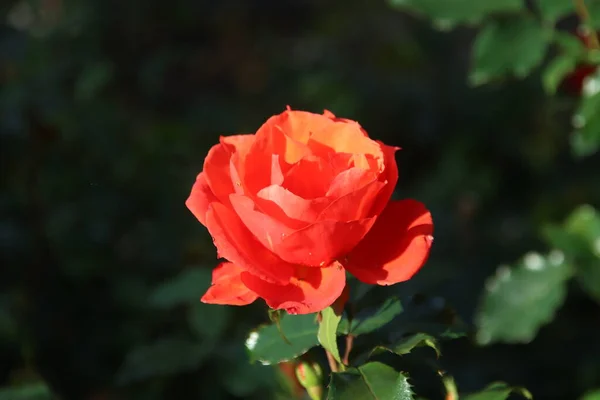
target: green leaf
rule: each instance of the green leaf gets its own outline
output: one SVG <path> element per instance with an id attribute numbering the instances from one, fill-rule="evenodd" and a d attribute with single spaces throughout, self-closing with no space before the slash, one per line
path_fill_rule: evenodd
<path id="1" fill-rule="evenodd" d="M 482 345 L 501 341 L 511 343 L 532 341 L 541 326 L 551 321 L 557 308 L 563 303 L 566 293 L 566 281 L 572 276 L 572 269 L 561 251 L 554 251 L 547 258 L 537 253 L 528 253 L 515 269 L 505 266 L 499 267 L 495 276 L 488 280 L 484 294 L 476 317 L 477 333 L 477 342 Z"/>
<path id="2" fill-rule="evenodd" d="M 508 75 L 514 75 L 520 78 L 524 77 L 530 73 L 532 69 L 539 65 L 542 61 L 549 43 L 549 35 L 536 20 L 530 17 L 521 17 L 498 21 L 490 22 L 478 33 L 473 50 L 473 66 L 470 79 L 473 84 L 478 85 L 486 83 L 494 79 Z"/>
<path id="3" fill-rule="evenodd" d="M 75 84 L 75 91 L 74 95 L 77 100 L 87 101 L 93 99 L 111 80 L 114 74 L 114 68 L 112 64 L 108 62 L 99 62 L 88 66 L 82 71 Z"/>
<path id="4" fill-rule="evenodd" d="M 538 0 L 538 5 L 542 18 L 547 21 L 553 23 L 559 19 L 574 13 L 575 12 L 574 5 L 573 1 L 555 0 Z"/>
<path id="5" fill-rule="evenodd" d="M 332 373 L 329 388 L 327 399 L 330 400 L 413 400 L 413 393 L 405 375 L 396 371 L 391 367 L 379 362 L 370 362 L 357 368 L 353 368 L 341 373 Z"/>
<path id="6" fill-rule="evenodd" d="M 596 261 L 598 262 L 592 263 L 585 263 L 578 265 L 576 270 L 578 281 L 581 286 L 586 293 L 600 303 L 600 262 Z"/>
<path id="7" fill-rule="evenodd" d="M 415 13 L 426 16 L 437 22 L 445 22 L 451 25 L 464 22 L 473 23 L 477 22 L 492 13 L 507 12 L 517 12 L 523 9 L 524 5 L 522 1 L 518 0 L 490 0 L 482 1 L 460 0 L 390 0 L 391 5 L 399 9 Z"/>
<path id="8" fill-rule="evenodd" d="M 586 0 L 586 4 L 590 17 L 590 26 L 596 29 L 596 30 L 600 29 L 600 1 L 596 0 Z"/>
<path id="9" fill-rule="evenodd" d="M 237 360 L 237 362 L 231 363 L 226 370 L 221 371 L 218 375 L 221 382 L 228 392 L 239 398 L 250 398 L 253 392 L 262 386 L 267 387 L 274 382 L 276 378 L 274 369 L 266 368 L 258 364 L 251 364 Z"/>
<path id="10" fill-rule="evenodd" d="M 282 332 L 289 341 L 289 343 L 285 342 L 274 324 L 261 326 L 256 330 L 250 333 L 246 341 L 246 347 L 250 353 L 251 357 L 251 361 L 258 361 L 265 365 L 274 364 L 292 359 L 303 354 L 318 344 L 317 334 L 319 328 L 315 318 L 315 314 L 308 314 L 306 315 L 287 315 L 281 318 L 280 323 Z"/>
<path id="11" fill-rule="evenodd" d="M 461 400 L 506 400 L 512 393 L 516 393 L 522 396 L 527 399 L 533 399 L 533 398 L 530 392 L 523 388 L 515 387 L 511 387 L 504 383 L 500 382 L 496 382 L 491 384 L 481 391 L 476 393 L 460 397 Z"/>
<path id="12" fill-rule="evenodd" d="M 581 251 L 577 259 L 576 268 L 576 272 L 578 280 L 584 290 L 598 301 L 600 301 L 600 213 L 590 205 L 583 205 L 578 208 L 570 215 L 565 223 L 565 230 L 578 239 L 587 247 L 585 252 Z"/>
<path id="13" fill-rule="evenodd" d="M 415 348 L 425 346 L 431 347 L 436 353 L 437 357 L 441 357 L 441 351 L 437 339 L 430 335 L 425 333 L 416 333 L 403 338 L 393 344 L 385 346 L 377 346 L 371 353 L 371 355 L 379 354 L 385 351 L 391 352 L 400 355 L 404 355 L 410 353 Z"/>
<path id="14" fill-rule="evenodd" d="M 269 309 L 268 312 L 269 318 L 271 322 L 273 322 L 277 329 L 281 337 L 286 343 L 290 344 L 289 340 L 287 338 L 283 332 L 280 323 L 283 314 L 283 310 L 277 310 Z"/>
<path id="15" fill-rule="evenodd" d="M 570 55 L 562 54 L 553 59 L 546 67 L 543 73 L 542 78 L 543 86 L 547 93 L 554 94 L 567 75 L 576 69 L 577 64 L 577 60 Z"/>
<path id="16" fill-rule="evenodd" d="M 200 297 L 210 285 L 212 273 L 211 270 L 204 268 L 189 268 L 182 271 L 176 276 L 170 280 L 158 286 L 150 296 L 149 300 L 151 305 L 161 308 L 170 308 L 178 305 L 199 302 Z"/>
<path id="17" fill-rule="evenodd" d="M 591 249 L 595 249 L 597 246 L 597 242 L 600 237 L 600 214 L 593 206 L 585 204 L 579 207 L 571 213 L 565 222 L 565 229 L 569 232 L 580 237 L 589 245 Z M 600 252 L 596 253 L 600 256 Z"/>
<path id="18" fill-rule="evenodd" d="M 581 40 L 576 36 L 572 34 L 559 31 L 555 31 L 552 36 L 552 40 L 558 47 L 561 51 L 567 54 L 575 57 L 579 60 L 582 60 L 587 56 L 588 50 L 582 40 Z"/>
<path id="19" fill-rule="evenodd" d="M 341 360 L 337 343 L 337 329 L 341 319 L 341 314 L 337 315 L 331 306 L 321 311 L 321 320 L 318 331 L 318 341 L 326 350 L 330 352 L 338 363 L 341 363 Z"/>
<path id="20" fill-rule="evenodd" d="M 5 341 L 10 341 L 18 337 L 18 328 L 17 323 L 14 317 L 10 311 L 7 304 L 0 298 L 0 338 Z"/>
<path id="21" fill-rule="evenodd" d="M 219 338 L 227 326 L 231 316 L 231 308 L 218 305 L 208 304 L 198 302 L 193 304 L 188 311 L 188 323 L 193 332 L 201 339 L 208 338 Z"/>
<path id="22" fill-rule="evenodd" d="M 151 377 L 169 375 L 191 370 L 196 369 L 210 352 L 214 344 L 208 341 L 201 343 L 193 342 L 185 339 L 169 338 L 159 340 L 151 344 L 140 346 L 132 350 L 127 356 L 117 375 L 118 382 L 122 384 L 146 379 Z"/>
<path id="23" fill-rule="evenodd" d="M 25 384 L 15 387 L 4 388 L 0 389 L 0 400 L 52 400 L 54 397 L 49 387 L 43 382 L 32 382 L 34 383 Z"/>
<path id="24" fill-rule="evenodd" d="M 368 308 L 357 313 L 352 320 L 350 325 L 347 318 L 342 319 L 338 327 L 338 334 L 350 334 L 356 336 L 374 331 L 385 325 L 402 312 L 402 306 L 400 302 L 397 298 L 393 297 L 387 299 L 384 304 L 377 308 Z"/>
<path id="25" fill-rule="evenodd" d="M 576 276 L 583 289 L 591 296 L 600 302 L 600 213 L 590 205 L 582 205 L 573 211 L 562 226 L 551 225 L 546 227 L 543 232 L 546 239 L 551 245 L 563 251 L 574 263 Z"/>
<path id="26" fill-rule="evenodd" d="M 580 400 L 600 400 L 600 389 L 598 389 L 591 392 L 586 393 Z"/>
<path id="27" fill-rule="evenodd" d="M 584 83 L 583 94 L 580 104 L 573 117 L 572 122 L 575 130 L 571 138 L 571 144 L 574 155 L 578 157 L 583 157 L 591 155 L 597 152 L 600 147 L 600 107 L 600 67 L 597 72 L 592 76 L 587 78 Z"/>

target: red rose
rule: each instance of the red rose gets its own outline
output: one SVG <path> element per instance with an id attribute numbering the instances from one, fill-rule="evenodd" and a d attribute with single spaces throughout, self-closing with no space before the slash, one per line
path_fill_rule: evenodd
<path id="1" fill-rule="evenodd" d="M 399 175 L 394 155 L 397 149 L 372 140 L 357 122 L 336 117 L 326 110 L 323 115 L 289 110 L 271 118 L 254 134 L 221 137 L 220 143 L 211 148 L 205 160 L 203 171 L 198 175 L 186 205 L 211 234 L 220 257 L 227 259 L 214 270 L 212 285 L 201 299 L 204 303 L 246 305 L 261 296 L 272 309 L 283 309 L 292 314 L 305 314 L 319 311 L 331 305 L 341 294 L 345 286 L 346 270 L 365 283 L 389 285 L 410 279 L 427 259 L 432 240 L 433 225 L 430 214 L 422 203 L 413 200 L 389 201 Z"/>

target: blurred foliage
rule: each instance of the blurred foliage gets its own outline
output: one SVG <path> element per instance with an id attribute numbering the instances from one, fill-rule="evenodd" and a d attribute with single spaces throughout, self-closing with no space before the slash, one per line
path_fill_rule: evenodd
<path id="1" fill-rule="evenodd" d="M 396 197 L 416 197 L 430 207 L 435 220 L 435 244 L 428 265 L 410 282 L 371 291 L 357 284 L 350 295 L 362 305 L 351 322 L 343 317 L 337 330 L 370 327 L 356 338 L 353 362 L 365 361 L 378 375 L 393 376 L 403 389 L 405 373 L 410 373 L 411 389 L 432 399 L 443 399 L 445 387 L 430 384 L 434 371 L 422 367 L 419 356 L 436 363 L 432 349 L 409 346 L 417 333 L 457 339 L 437 343 L 444 355 L 441 364 L 468 398 L 506 398 L 512 390 L 497 380 L 528 388 L 537 399 L 594 399 L 600 386 L 599 299 L 597 207 L 600 203 L 598 143 L 600 134 L 598 76 L 586 80 L 581 96 L 566 92 L 560 83 L 582 63 L 599 61 L 572 33 L 578 24 L 571 0 L 512 1 L 437 0 L 376 2 L 268 1 L 171 1 L 20 0 L 3 2 L 0 30 L 0 239 L 2 270 L 0 305 L 0 398 L 22 400 L 54 398 L 87 400 L 195 398 L 224 399 L 290 399 L 295 393 L 283 368 L 249 363 L 247 333 L 269 319 L 262 303 L 240 308 L 203 305 L 198 300 L 206 288 L 217 257 L 209 236 L 183 204 L 207 151 L 224 134 L 254 131 L 268 116 L 281 112 L 286 105 L 318 112 L 326 108 L 338 115 L 359 121 L 373 137 L 404 148 L 397 156 L 401 173 Z M 480 320 L 486 313 L 488 338 L 531 343 L 474 346 L 482 332 L 464 328 Z M 334 376 L 339 391 L 363 387 L 355 368 Z M 591 27 L 600 28 L 600 1 L 588 0 Z M 530 251 L 540 252 L 544 268 L 526 267 Z M 298 354 L 317 344 L 317 326 L 310 315 L 311 340 Z M 389 350 L 373 355 L 367 343 L 375 340 Z M 503 269 L 487 284 L 497 267 L 523 259 L 514 269 Z M 278 330 L 270 325 L 261 328 L 285 345 Z M 402 302 L 384 312 L 385 300 L 394 295 Z M 504 315 L 509 304 L 530 317 Z M 548 268 L 558 250 L 565 262 Z M 552 290 L 548 296 L 537 291 L 546 282 Z M 295 319 L 281 318 L 281 331 L 287 336 L 286 324 Z M 305 356 L 320 357 L 313 348 Z"/>

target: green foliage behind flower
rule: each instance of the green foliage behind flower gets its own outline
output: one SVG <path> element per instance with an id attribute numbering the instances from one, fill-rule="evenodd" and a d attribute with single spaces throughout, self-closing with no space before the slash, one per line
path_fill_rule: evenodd
<path id="1" fill-rule="evenodd" d="M 311 329 L 311 341 L 291 353 L 326 365 L 316 323 L 283 318 L 273 328 L 261 303 L 241 309 L 199 304 L 216 261 L 210 237 L 190 216 L 183 203 L 209 149 L 221 135 L 251 131 L 287 105 L 320 113 L 324 109 L 361 122 L 373 138 L 404 147 L 396 156 L 401 174 L 395 199 L 414 197 L 428 205 L 436 224 L 435 241 L 429 262 L 410 282 L 375 290 L 353 282 L 349 303 L 358 305 L 351 322 L 345 313 L 336 331 L 341 358 L 347 333 L 356 333 L 348 368 L 332 376 L 331 398 L 367 391 L 366 379 L 378 379 L 401 395 L 437 399 L 456 392 L 464 399 L 493 399 L 532 394 L 537 399 L 594 399 L 600 386 L 598 243 L 597 217 L 600 200 L 598 145 L 598 74 L 578 68 L 598 65 L 598 51 L 575 34 L 580 23 L 574 1 L 566 0 L 511 1 L 436 0 L 375 2 L 223 1 L 14 1 L 3 2 L 0 32 L 0 239 L 2 271 L 0 299 L 0 399 L 290 399 L 299 387 L 284 367 L 247 362 L 272 358 L 272 344 L 284 347 L 289 325 L 298 330 Z M 585 0 L 588 32 L 600 29 L 600 2 Z M 578 80 L 585 71 L 580 92 L 571 88 L 573 73 Z M 258 332 L 254 346 L 247 347 L 251 332 Z"/>

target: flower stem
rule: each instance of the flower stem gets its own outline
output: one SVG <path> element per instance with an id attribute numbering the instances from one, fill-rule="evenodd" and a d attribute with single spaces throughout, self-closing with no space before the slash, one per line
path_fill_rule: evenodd
<path id="1" fill-rule="evenodd" d="M 349 363 L 349 356 L 352 349 L 353 345 L 354 336 L 350 334 L 346 336 L 346 344 L 343 358 L 342 359 L 343 364 L 348 365 Z"/>
<path id="2" fill-rule="evenodd" d="M 338 364 L 337 362 L 331 353 L 327 350 L 325 350 L 328 362 L 329 365 L 332 372 L 338 372 L 339 370 Z"/>
<path id="3" fill-rule="evenodd" d="M 589 33 L 590 45 L 588 46 L 592 49 L 599 50 L 600 48 L 600 42 L 597 33 L 593 28 L 590 22 L 590 16 L 589 11 L 585 3 L 585 0 L 573 0 L 575 6 L 576 12 L 582 22 L 590 32 Z"/>

